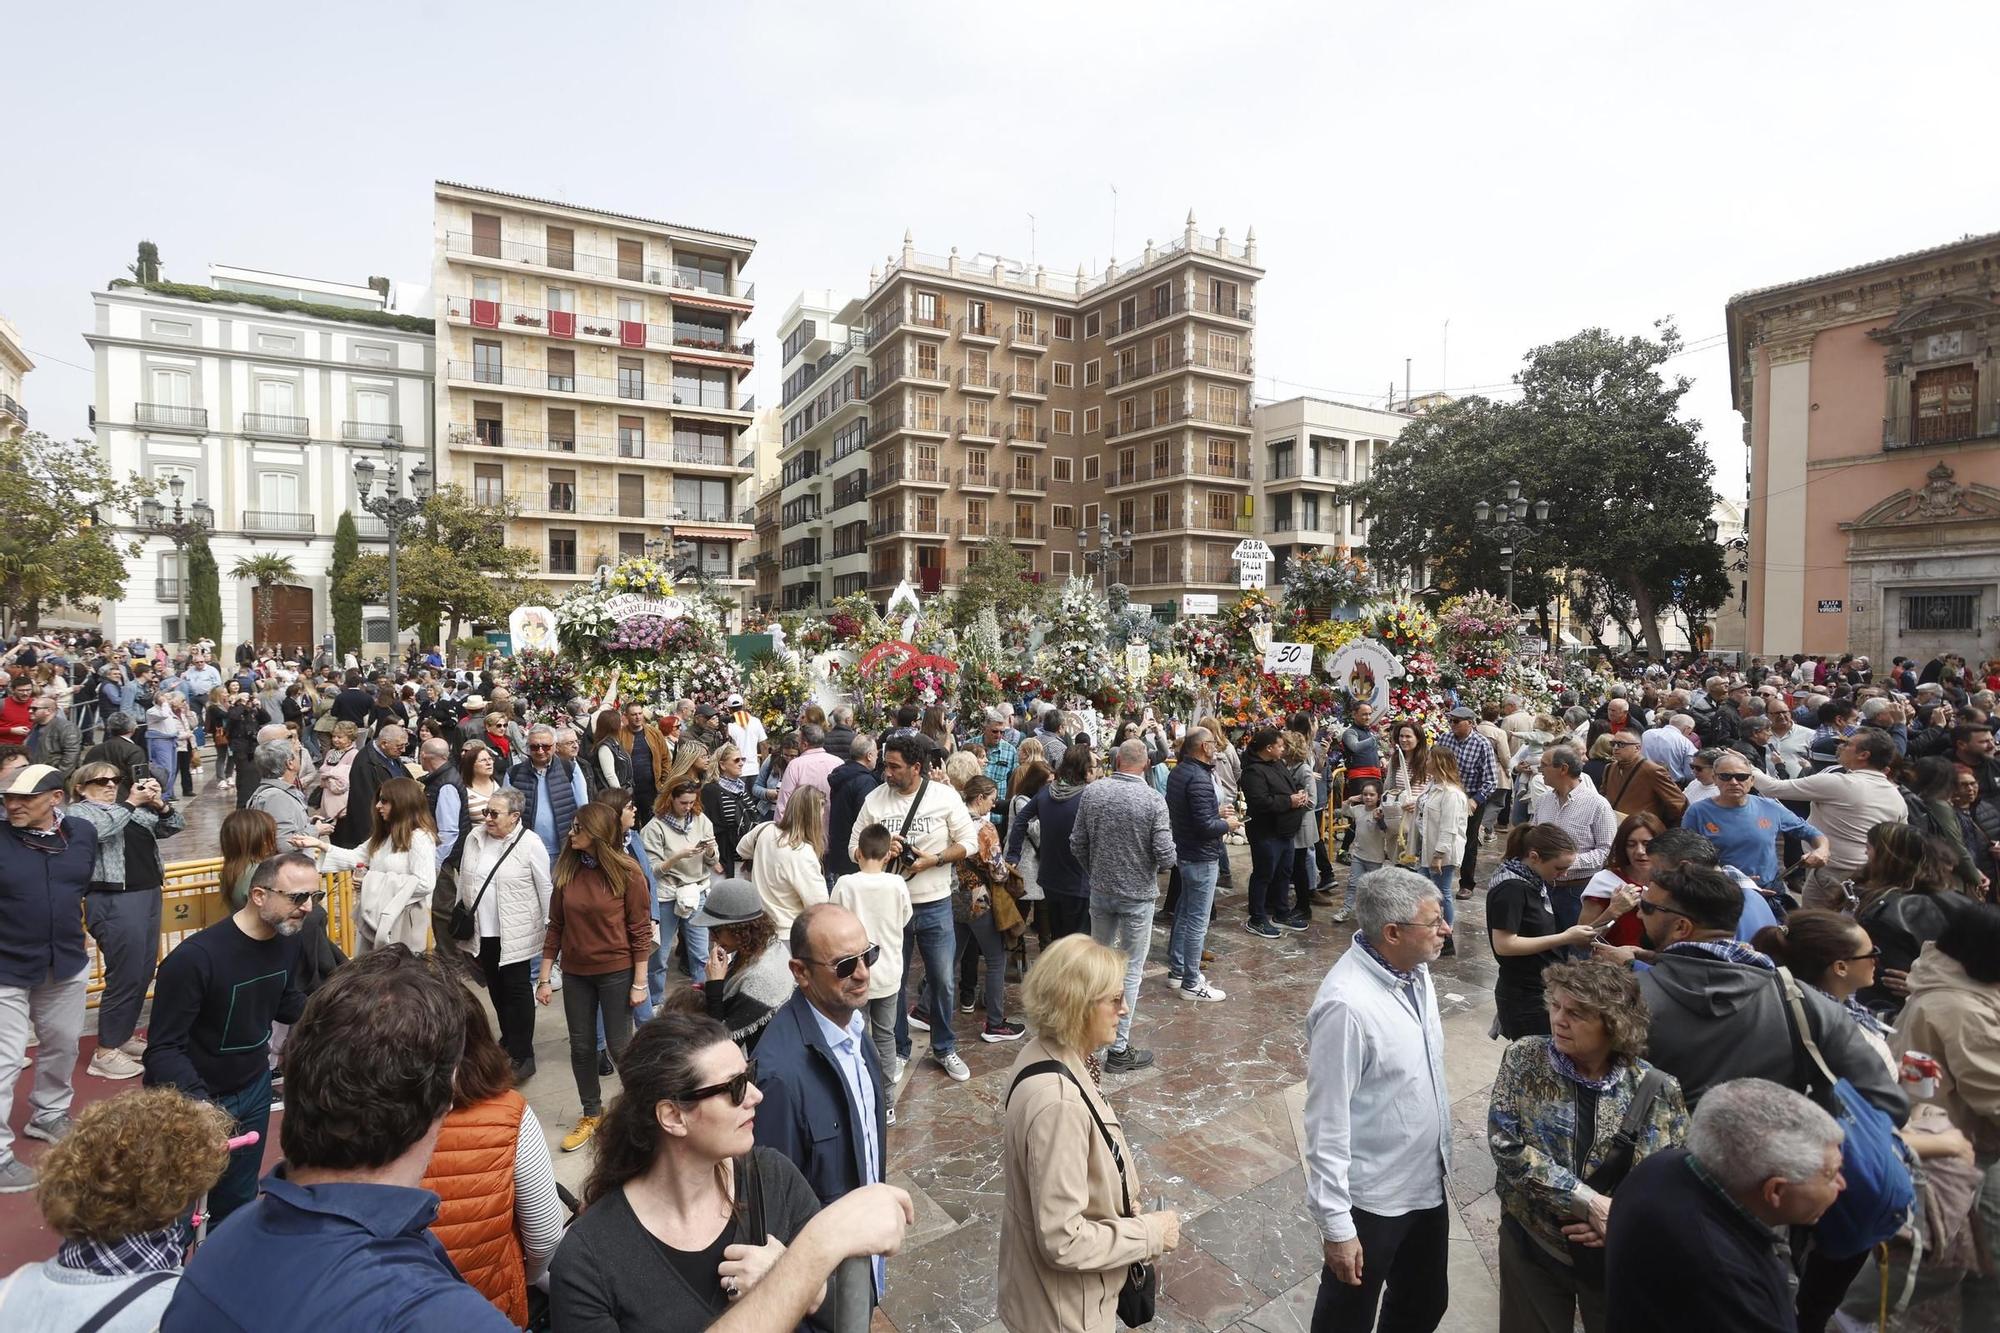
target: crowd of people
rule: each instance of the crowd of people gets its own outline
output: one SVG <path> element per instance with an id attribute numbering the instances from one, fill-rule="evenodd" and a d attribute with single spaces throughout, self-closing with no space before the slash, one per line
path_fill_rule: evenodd
<path id="1" fill-rule="evenodd" d="M 1865 658 L 1629 667 L 1598 696 L 1457 706 L 1431 724 L 1355 706 L 1338 726 L 1304 714 L 1240 728 L 1212 719 L 1078 716 L 1033 698 L 990 710 L 904 709 L 874 735 L 843 705 L 761 720 L 743 701 L 575 699 L 540 721 L 493 674 L 449 669 L 435 653 L 378 668 L 244 649 L 226 678 L 212 653 L 84 642 L 16 646 L 0 753 L 9 829 L 0 858 L 0 1106 L 33 1063 L 26 1136 L 57 1145 L 31 1168 L 0 1124 L 0 1192 L 36 1189 L 64 1249 L 20 1283 L 37 1312 L 120 1303 L 105 1328 L 550 1326 L 560 1330 L 866 1327 L 910 1203 L 887 1186 L 896 1092 L 921 1052 L 950 1084 L 972 1077 L 957 1042 L 1021 1043 L 1005 1089 L 999 1317 L 1011 1329 L 1107 1329 L 1147 1309 L 1149 1267 L 1180 1240 L 1176 1213 L 1150 1209 L 1104 1078 L 1147 1068 L 1141 985 L 1160 926 L 1170 998 L 1226 1003 L 1207 937 L 1243 872 L 1242 930 L 1258 940 L 1350 941 L 1305 1012 L 1307 1199 L 1326 1251 L 1315 1329 L 1432 1329 L 1446 1310 L 1451 1107 L 1432 963 L 1455 952 L 1459 905 L 1482 893 L 1501 1061 L 1488 1122 L 1500 1197 L 1502 1329 L 1819 1328 L 1891 1287 L 1895 1239 L 1923 1229 L 1916 1283 L 1956 1282 L 1968 1326 L 2000 1326 L 1993 1252 L 2000 1225 L 2000 908 L 1989 903 L 2000 841 L 1993 687 L 1953 658 L 1873 672 Z M 207 768 L 225 816 L 216 852 L 230 912 L 160 957 L 162 850 Z M 578 1115 L 544 1127 L 519 1090 L 536 1078 L 535 1016 L 560 996 Z M 145 1087 L 70 1116 L 86 1011 L 86 928 L 105 969 L 90 1075 Z M 154 1124 L 156 1198 L 105 1197 L 133 1122 Z M 333 937 L 323 876 L 354 875 L 352 959 Z M 581 1201 L 557 1190 L 550 1149 L 591 1154 Z M 263 1140 L 279 1107 L 284 1166 L 259 1180 Z M 387 1258 L 401 1279 L 359 1287 L 353 1262 Z M 197 1202 L 211 1234 L 190 1260 L 186 1218 Z M 1662 1284 L 1655 1274 L 1692 1263 L 1713 1280 Z"/>

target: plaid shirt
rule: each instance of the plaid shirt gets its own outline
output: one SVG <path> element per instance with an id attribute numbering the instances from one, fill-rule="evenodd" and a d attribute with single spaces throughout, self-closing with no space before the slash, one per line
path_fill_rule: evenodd
<path id="1" fill-rule="evenodd" d="M 1016 743 L 1005 738 L 1004 733 L 1000 740 L 988 747 L 985 774 L 995 783 L 999 793 L 996 803 L 996 814 L 1005 807 L 1011 777 L 1017 762 L 1018 749 Z"/>
<path id="2" fill-rule="evenodd" d="M 1497 762 L 1491 743 L 1475 730 L 1462 739 L 1448 733 L 1435 743 L 1451 753 L 1460 770 L 1461 785 L 1475 805 L 1485 800 L 1497 787 Z"/>

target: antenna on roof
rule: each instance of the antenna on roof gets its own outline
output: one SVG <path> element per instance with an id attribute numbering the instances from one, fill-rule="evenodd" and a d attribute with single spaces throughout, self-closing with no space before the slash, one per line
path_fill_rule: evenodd
<path id="1" fill-rule="evenodd" d="M 1030 262 L 1030 267 L 1033 267 L 1037 260 L 1036 243 L 1036 216 L 1031 212 L 1027 214 L 1030 224 L 1031 233 Z"/>

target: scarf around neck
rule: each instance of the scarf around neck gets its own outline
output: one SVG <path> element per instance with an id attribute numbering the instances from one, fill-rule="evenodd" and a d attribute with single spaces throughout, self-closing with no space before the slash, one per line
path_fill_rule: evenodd
<path id="1" fill-rule="evenodd" d="M 1668 947 L 1663 953 L 1706 957 L 1726 962 L 1754 967 L 1768 971 L 1776 971 L 1776 964 L 1768 956 L 1740 941 L 1730 940 L 1682 941 Z"/>

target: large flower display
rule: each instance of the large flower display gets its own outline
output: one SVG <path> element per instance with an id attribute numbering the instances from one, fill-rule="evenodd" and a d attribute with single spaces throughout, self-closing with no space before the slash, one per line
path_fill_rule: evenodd
<path id="1" fill-rule="evenodd" d="M 1286 604 L 1305 613 L 1323 615 L 1330 609 L 1354 606 L 1374 595 L 1374 577 L 1365 560 L 1329 547 L 1309 547 L 1291 556 L 1286 563 L 1283 584 Z"/>
<path id="2" fill-rule="evenodd" d="M 599 569 L 591 581 L 571 591 L 557 606 L 558 636 L 570 660 L 582 663 L 583 684 L 600 697 L 609 691 L 614 667 L 620 699 L 658 705 L 683 697 L 720 706 L 741 687 L 741 673 L 727 649 L 721 612 L 707 597 L 678 597 L 669 571 L 659 563 L 641 556 Z"/>

